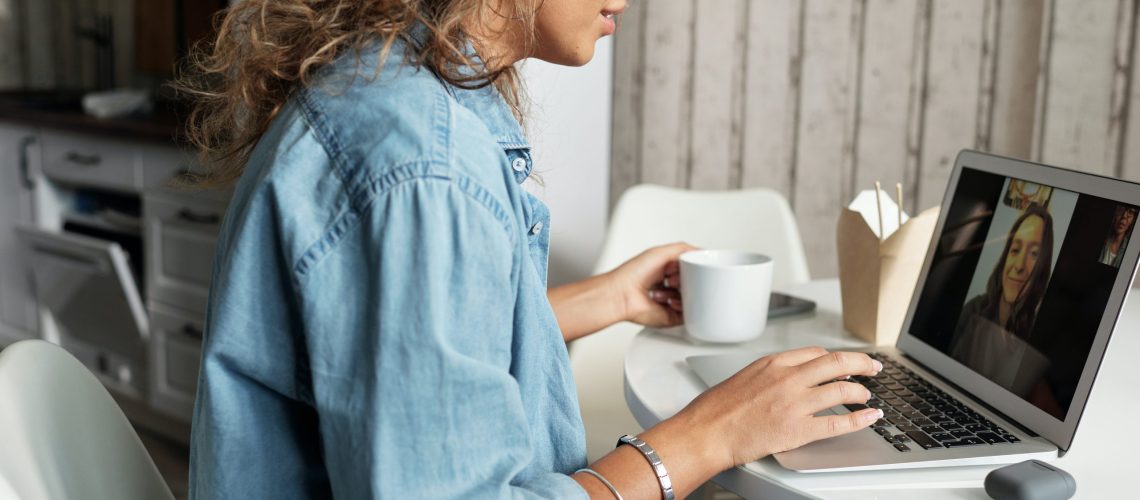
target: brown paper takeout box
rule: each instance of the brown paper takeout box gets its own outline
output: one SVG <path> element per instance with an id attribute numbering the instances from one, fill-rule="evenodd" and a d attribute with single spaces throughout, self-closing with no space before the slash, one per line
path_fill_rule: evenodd
<path id="1" fill-rule="evenodd" d="M 881 241 L 861 213 L 844 207 L 838 221 L 837 234 L 837 247 L 844 328 L 857 337 L 875 345 L 893 345 L 901 330 L 939 213 L 939 207 L 933 207 L 908 220 L 886 239 Z"/>

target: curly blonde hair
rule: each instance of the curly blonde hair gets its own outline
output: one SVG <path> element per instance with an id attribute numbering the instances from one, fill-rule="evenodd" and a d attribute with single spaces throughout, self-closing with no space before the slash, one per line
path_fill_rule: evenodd
<path id="1" fill-rule="evenodd" d="M 242 0 L 219 14 L 216 38 L 198 44 L 187 59 L 173 87 L 192 101 L 185 131 L 186 138 L 198 151 L 205 172 L 188 180 L 199 187 L 220 187 L 230 185 L 241 175 L 250 153 L 294 91 L 310 84 L 316 71 L 350 50 L 374 43 L 381 43 L 380 60 L 386 60 L 396 40 L 410 41 L 411 29 L 419 23 L 428 29 L 427 41 L 406 53 L 406 63 L 428 68 L 444 80 L 459 87 L 476 88 L 494 85 L 521 120 L 522 100 L 519 77 L 513 65 L 492 60 L 476 64 L 465 50 L 474 30 L 499 36 L 508 28 L 493 32 L 490 26 L 470 24 L 487 18 L 488 13 L 506 20 L 506 25 L 520 33 L 527 54 L 534 43 L 534 13 L 537 8 L 536 0 Z"/>

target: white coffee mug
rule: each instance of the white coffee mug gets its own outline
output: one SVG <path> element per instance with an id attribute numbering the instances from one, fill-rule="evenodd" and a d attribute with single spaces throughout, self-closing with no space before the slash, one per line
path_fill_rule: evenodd
<path id="1" fill-rule="evenodd" d="M 725 250 L 698 250 L 684 253 L 680 256 L 681 288 L 685 328 L 690 336 L 701 341 L 720 343 L 742 342 L 758 337 L 766 326 L 772 280 L 773 262 L 769 257 L 757 253 Z"/>

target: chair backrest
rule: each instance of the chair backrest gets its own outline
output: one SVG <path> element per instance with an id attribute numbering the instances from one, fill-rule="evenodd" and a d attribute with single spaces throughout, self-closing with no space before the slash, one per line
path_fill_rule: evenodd
<path id="1" fill-rule="evenodd" d="M 746 250 L 764 253 L 775 261 L 773 284 L 778 287 L 810 280 L 807 261 L 795 218 L 788 203 L 782 195 L 771 189 L 755 189 L 724 191 L 695 191 L 651 185 L 639 185 L 630 188 L 620 198 L 614 210 L 596 272 L 606 272 L 651 246 L 679 241 L 683 241 L 702 248 Z"/>
<path id="2" fill-rule="evenodd" d="M 29 340 L 16 343 L 0 351 L 0 472 L 0 485 L 24 500 L 56 499 L 115 500 L 140 500 L 173 499 L 172 494 L 130 423 L 102 384 L 77 360 L 61 347 L 39 340 Z"/>
<path id="3" fill-rule="evenodd" d="M 598 274 L 608 271 L 654 245 L 683 241 L 702 248 L 748 250 L 769 255 L 775 262 L 773 284 L 776 288 L 810 280 L 806 257 L 795 220 L 788 203 L 778 192 L 766 189 L 755 189 L 732 191 L 693 191 L 649 185 L 639 185 L 628 189 L 620 198 L 613 212 L 603 249 L 595 270 Z M 625 350 L 641 327 L 630 323 L 621 323 L 570 344 L 570 355 L 586 429 L 589 458 L 592 462 L 612 449 L 614 440 L 622 434 L 635 432 L 639 428 L 625 404 L 622 372 Z"/>

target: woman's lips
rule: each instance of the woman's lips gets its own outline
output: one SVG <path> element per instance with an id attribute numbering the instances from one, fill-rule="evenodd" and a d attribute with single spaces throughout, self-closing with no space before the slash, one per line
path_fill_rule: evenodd
<path id="1" fill-rule="evenodd" d="M 1006 280 L 1011 283 L 1015 285 L 1019 289 L 1024 285 L 1025 281 L 1023 280 L 1018 279 L 1010 277 L 1006 277 Z"/>
<path id="2" fill-rule="evenodd" d="M 616 31 L 616 23 L 615 19 L 614 14 L 608 14 L 605 12 L 599 15 L 602 19 L 604 26 L 604 36 L 613 35 Z"/>
<path id="3" fill-rule="evenodd" d="M 605 35 L 613 35 L 616 31 L 616 16 L 621 14 L 625 10 L 626 6 L 624 4 L 620 6 L 612 8 L 607 8 L 600 12 L 600 16 L 605 26 Z"/>

